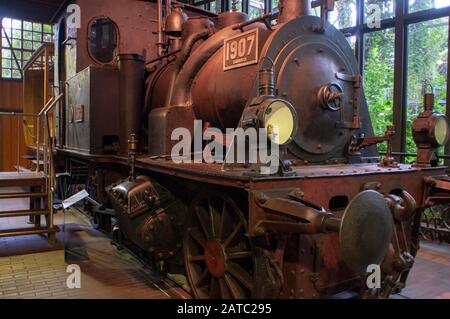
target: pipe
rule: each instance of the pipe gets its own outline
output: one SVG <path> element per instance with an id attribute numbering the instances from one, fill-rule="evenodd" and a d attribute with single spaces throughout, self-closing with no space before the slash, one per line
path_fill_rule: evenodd
<path id="1" fill-rule="evenodd" d="M 191 87 L 195 76 L 213 54 L 223 47 L 223 41 L 228 37 L 241 32 L 238 30 L 233 30 L 232 27 L 227 27 L 217 32 L 207 40 L 196 50 L 190 55 L 188 60 L 183 66 L 180 71 L 174 84 L 174 87 L 177 88 L 172 95 L 170 101 L 170 106 L 188 106 L 190 101 Z"/>
<path id="2" fill-rule="evenodd" d="M 165 17 L 168 17 L 170 15 L 171 11 L 171 0 L 165 0 Z"/>
<path id="3" fill-rule="evenodd" d="M 311 5 L 310 0 L 280 0 L 278 5 L 280 14 L 277 23 L 284 23 L 299 17 L 306 16 L 310 15 L 310 11 Z"/>
<path id="4" fill-rule="evenodd" d="M 189 35 L 187 39 L 185 41 L 182 47 L 180 57 L 178 61 L 178 65 L 180 69 L 182 65 L 183 65 L 190 55 L 195 44 L 201 39 L 207 38 L 211 33 L 211 31 L 209 30 L 205 30 L 200 32 Z"/>
<path id="5" fill-rule="evenodd" d="M 157 0 L 157 44 L 156 42 L 157 49 L 157 53 L 158 57 L 163 55 L 164 44 L 163 40 L 162 23 L 162 18 L 163 20 L 162 13 L 162 0 Z"/>

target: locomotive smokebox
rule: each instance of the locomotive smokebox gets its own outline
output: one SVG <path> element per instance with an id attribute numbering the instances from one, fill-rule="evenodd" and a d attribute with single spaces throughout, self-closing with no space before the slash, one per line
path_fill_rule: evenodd
<path id="1" fill-rule="evenodd" d="M 133 133 L 139 136 L 140 119 L 140 115 L 143 98 L 145 61 L 141 55 L 137 54 L 120 54 L 118 57 L 119 79 L 120 90 L 119 99 L 119 114 L 123 115 L 120 121 L 120 149 L 121 153 L 127 152 L 127 141 L 131 133 Z"/>

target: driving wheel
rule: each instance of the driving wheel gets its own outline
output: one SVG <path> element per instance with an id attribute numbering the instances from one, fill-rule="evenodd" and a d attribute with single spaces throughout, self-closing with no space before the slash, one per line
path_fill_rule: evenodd
<path id="1" fill-rule="evenodd" d="M 253 287 L 254 256 L 250 241 L 247 236 L 247 223 L 241 211 L 233 200 L 224 194 L 210 192 L 198 195 L 193 201 L 188 212 L 187 228 L 184 240 L 184 258 L 187 276 L 194 297 L 203 299 L 210 298 L 225 298 L 241 299 L 250 297 Z"/>

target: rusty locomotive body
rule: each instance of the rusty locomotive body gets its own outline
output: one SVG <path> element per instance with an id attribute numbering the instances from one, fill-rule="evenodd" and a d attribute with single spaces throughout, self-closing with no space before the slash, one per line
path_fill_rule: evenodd
<path id="1" fill-rule="evenodd" d="M 426 109 L 415 123 L 414 134 L 421 155 L 416 165 L 397 164 L 389 155 L 390 140 L 395 128 L 389 127 L 384 137 L 374 137 L 355 57 L 344 36 L 323 18 L 309 16 L 310 1 L 280 0 L 279 12 L 250 20 L 246 14 L 234 11 L 215 14 L 178 2 L 74 0 L 81 8 L 81 26 L 73 28 L 69 22 L 70 13 L 62 12 L 57 28 L 55 77 L 61 84 L 55 88 L 66 96 L 58 112 L 57 155 L 62 170 L 75 163 L 87 167 L 86 185 L 92 197 L 100 204 L 91 211 L 105 226 L 112 217 L 117 220 L 119 237 L 135 246 L 164 272 L 180 272 L 186 275 L 192 294 L 199 298 L 324 298 L 346 292 L 362 297 L 387 297 L 403 287 L 417 251 L 421 212 L 439 194 L 446 193 L 445 178 L 436 186 L 437 176 L 446 175 L 446 166 L 430 165 L 433 151 L 449 138 L 446 119 L 432 112 L 432 97 L 426 96 Z M 224 132 L 228 128 L 264 127 L 268 131 L 276 127 L 279 135 L 275 142 L 268 134 L 268 147 L 279 146 L 278 168 L 268 174 L 260 174 L 265 163 L 220 163 L 201 161 L 173 161 L 170 155 L 176 143 L 171 132 L 182 127 L 192 134 L 205 132 L 210 126 Z M 367 265 L 380 265 L 382 288 L 371 289 L 366 285 Z M 380 159 L 375 145 L 379 142 L 388 142 L 388 154 Z M 428 132 L 428 126 L 443 121 L 444 133 Z M 215 140 L 228 151 L 231 145 Z M 284 116 L 268 118 L 272 111 Z M 200 128 L 195 126 L 195 120 L 202 120 Z M 195 158 L 195 148 L 188 157 Z M 200 142 L 201 153 L 206 146 Z"/>

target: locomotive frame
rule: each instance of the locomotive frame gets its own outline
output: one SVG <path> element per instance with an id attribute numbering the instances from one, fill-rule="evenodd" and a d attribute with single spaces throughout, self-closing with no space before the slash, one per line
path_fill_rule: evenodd
<path id="1" fill-rule="evenodd" d="M 429 205 L 432 193 L 447 195 L 449 187 L 442 183 L 436 186 L 437 176 L 446 176 L 446 167 L 429 165 L 435 146 L 422 141 L 424 162 L 415 166 L 395 163 L 389 153 L 378 161 L 378 154 L 373 145 L 382 141 L 390 142 L 392 130 L 387 132 L 385 137 L 367 138 L 359 133 L 372 133 L 356 65 L 345 39 L 322 19 L 307 17 L 309 1 L 280 0 L 280 15 L 268 15 L 249 21 L 244 14 L 233 11 L 216 16 L 200 9 L 179 3 L 166 1 L 163 29 L 163 2 L 134 2 L 131 10 L 120 10 L 127 0 L 116 1 L 100 10 L 93 1 L 75 1 L 83 9 L 82 28 L 76 31 L 64 26 L 65 14 L 61 15 L 56 41 L 56 82 L 62 83 L 56 89 L 57 93 L 66 93 L 66 101 L 58 111 L 57 158 L 62 172 L 72 159 L 86 164 L 89 174 L 88 189 L 100 206 L 92 208 L 92 213 L 109 218 L 112 207 L 119 222 L 119 233 L 145 253 L 162 272 L 182 271 L 187 275 L 193 295 L 200 298 L 275 298 L 324 298 L 347 290 L 358 296 L 386 298 L 403 287 L 419 246 L 419 229 L 422 210 Z M 241 111 L 258 105 L 261 96 L 286 98 L 296 93 L 276 89 L 289 86 L 281 76 L 275 79 L 273 74 L 286 67 L 285 59 L 299 64 L 299 58 L 289 55 L 303 44 L 297 39 L 303 36 L 313 42 L 323 34 L 331 34 L 335 43 L 319 42 L 338 49 L 329 49 L 346 63 L 335 76 L 346 88 L 333 92 L 326 81 L 329 75 L 322 75 L 321 100 L 323 109 L 339 117 L 337 126 L 323 133 L 328 144 L 316 144 L 314 156 L 307 153 L 303 145 L 294 150 L 282 147 L 282 172 L 271 176 L 259 176 L 246 164 L 223 170 L 223 164 L 189 163 L 173 163 L 168 155 L 173 144 L 170 134 L 175 127 L 185 127 L 192 131 L 189 122 L 197 117 L 212 119 L 206 122 L 233 122 L 241 113 L 218 108 L 215 115 L 204 106 L 216 103 L 197 85 L 206 79 L 217 79 L 221 74 L 208 59 L 222 62 L 219 51 L 225 40 L 255 27 L 259 31 L 256 49 L 260 55 L 258 63 L 228 74 L 226 80 L 240 75 L 250 81 L 238 87 L 230 85 L 216 91 L 218 97 L 234 105 L 231 95 L 240 95 L 243 90 L 253 98 L 244 97 Z M 90 27 L 99 16 L 112 20 L 120 36 L 117 41 L 118 63 L 95 65 L 88 48 Z M 373 290 L 365 286 L 365 266 L 372 263 L 380 264 L 383 277 L 382 288 Z M 201 109 L 192 110 L 192 94 L 196 95 Z M 143 92 L 144 77 L 141 72 L 145 60 L 147 92 Z M 339 101 L 350 106 L 346 109 L 333 105 Z M 278 17 L 279 28 L 272 26 L 270 21 Z M 265 56 L 273 65 L 263 69 Z M 149 114 L 148 123 L 143 124 L 142 115 Z M 308 57 L 311 49 L 307 48 L 300 54 Z M 148 135 L 141 134 L 142 125 L 147 127 Z M 329 59 L 328 66 L 333 69 L 335 60 Z M 217 39 L 202 47 L 211 36 Z M 126 32 L 134 32 L 133 37 L 124 37 Z M 304 129 L 301 134 L 314 138 Z M 378 220 L 369 222 L 379 212 Z M 380 231 L 387 236 L 377 236 L 376 231 Z M 129 133 L 141 135 L 139 140 Z M 332 148 L 330 157 L 325 151 Z"/>

